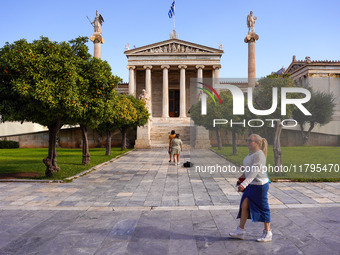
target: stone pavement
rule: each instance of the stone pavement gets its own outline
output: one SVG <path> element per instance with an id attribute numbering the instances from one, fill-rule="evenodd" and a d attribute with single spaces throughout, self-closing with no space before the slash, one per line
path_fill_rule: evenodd
<path id="1" fill-rule="evenodd" d="M 235 229 L 238 223 L 236 217 L 241 194 L 236 191 L 235 182 L 240 173 L 224 172 L 202 172 L 210 166 L 233 166 L 229 162 L 208 150 L 184 151 L 181 161 L 191 160 L 196 165 L 190 169 L 169 164 L 166 149 L 157 150 L 136 150 L 70 183 L 22 183 L 0 182 L 0 254 L 163 254 L 321 254 L 340 254 L 340 183 L 297 183 L 287 182 L 271 183 L 269 191 L 270 207 L 272 211 L 272 226 L 274 237 L 272 243 L 256 243 L 255 239 L 262 234 L 263 224 L 248 221 L 246 226 L 248 234 L 244 241 L 230 239 L 228 234 Z"/>

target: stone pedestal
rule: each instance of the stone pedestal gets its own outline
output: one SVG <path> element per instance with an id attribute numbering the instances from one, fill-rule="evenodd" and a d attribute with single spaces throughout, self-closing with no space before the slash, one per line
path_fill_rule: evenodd
<path id="1" fill-rule="evenodd" d="M 209 130 L 201 126 L 194 126 L 195 128 L 195 137 L 194 148 L 197 149 L 207 149 L 211 147 L 211 144 L 209 136 Z"/>
<path id="2" fill-rule="evenodd" d="M 255 32 L 249 32 L 244 40 L 245 43 L 248 43 L 248 86 L 251 87 L 255 87 L 256 83 L 256 73 L 255 54 L 255 44 L 259 37 Z"/>
<path id="3" fill-rule="evenodd" d="M 94 44 L 94 57 L 100 59 L 101 57 L 101 44 L 105 43 L 104 42 L 104 38 L 102 36 L 99 32 L 95 32 L 90 38 L 90 39 Z"/>
<path id="4" fill-rule="evenodd" d="M 150 149 L 151 147 L 150 131 L 151 129 L 151 120 L 149 119 L 146 125 L 145 125 L 141 127 L 137 127 L 137 139 L 136 139 L 134 148 L 139 149 Z"/>

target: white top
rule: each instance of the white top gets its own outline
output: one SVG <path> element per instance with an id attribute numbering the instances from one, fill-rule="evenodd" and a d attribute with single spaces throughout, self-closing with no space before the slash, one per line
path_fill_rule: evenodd
<path id="1" fill-rule="evenodd" d="M 245 157 L 243 161 L 245 177 L 246 178 L 241 184 L 245 189 L 249 184 L 256 185 L 262 185 L 267 184 L 269 180 L 266 171 L 266 157 L 263 152 L 264 151 L 260 150 L 252 154 L 249 154 Z"/>

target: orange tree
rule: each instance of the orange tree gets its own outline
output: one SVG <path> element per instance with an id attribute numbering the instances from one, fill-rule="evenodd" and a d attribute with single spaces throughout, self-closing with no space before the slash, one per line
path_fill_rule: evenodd
<path id="1" fill-rule="evenodd" d="M 89 127 L 93 129 L 97 128 L 99 124 L 108 120 L 111 116 L 115 114 L 115 107 L 116 93 L 115 88 L 122 79 L 111 74 L 111 68 L 107 62 L 96 58 L 90 58 L 90 56 L 85 54 L 89 51 L 82 38 L 78 38 L 72 41 L 72 46 L 77 55 L 82 56 L 86 55 L 78 64 L 84 80 L 80 96 L 81 100 L 80 104 L 85 106 L 84 111 L 75 118 L 68 121 L 72 124 L 79 124 L 82 132 L 82 137 L 83 143 L 82 147 L 83 151 L 82 164 L 87 165 L 90 161 L 90 157 L 87 134 L 87 128 Z"/>
<path id="2" fill-rule="evenodd" d="M 142 126 L 146 124 L 148 120 L 150 115 L 147 109 L 143 100 L 137 99 L 133 96 L 129 95 L 120 94 L 115 102 L 115 106 L 114 110 L 115 114 L 111 116 L 108 122 L 102 123 L 99 127 L 99 129 L 107 133 L 107 139 L 106 154 L 109 155 L 111 146 L 111 132 L 116 129 L 119 129 L 122 135 L 122 139 L 121 150 L 126 149 L 126 135 L 128 127 L 133 127 Z"/>
<path id="3" fill-rule="evenodd" d="M 85 62 L 89 62 L 90 56 L 85 45 L 87 38 L 83 37 L 78 38 L 69 42 L 53 42 L 44 36 L 30 43 L 23 39 L 10 44 L 8 43 L 0 49 L 0 109 L 1 121 L 29 121 L 43 125 L 48 127 L 49 133 L 49 142 L 48 155 L 43 161 L 46 166 L 45 176 L 52 176 L 53 173 L 60 170 L 56 163 L 57 159 L 56 144 L 57 135 L 63 124 L 71 123 L 80 116 L 85 116 L 89 111 L 87 110 L 93 106 L 89 102 L 93 100 L 93 105 L 98 106 L 94 104 L 100 96 L 94 92 L 92 93 L 87 93 L 90 82 L 88 77 L 84 73 L 83 67 Z M 111 91 L 112 78 L 106 78 L 102 85 L 95 84 L 107 88 L 107 91 Z M 104 76 L 112 75 L 105 72 Z M 114 98 L 110 93 L 109 99 Z"/>

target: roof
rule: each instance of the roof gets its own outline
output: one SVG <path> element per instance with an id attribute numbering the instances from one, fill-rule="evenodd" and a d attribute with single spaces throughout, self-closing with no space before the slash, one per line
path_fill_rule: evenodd
<path id="1" fill-rule="evenodd" d="M 288 74 L 288 73 L 292 74 L 298 71 L 307 66 L 318 66 L 335 65 L 340 67 L 340 60 L 311 60 L 309 56 L 305 57 L 305 60 L 296 60 L 296 58 L 294 54 L 292 61 L 292 62 L 284 73 L 284 74 Z"/>
<path id="2" fill-rule="evenodd" d="M 134 55 L 178 55 L 176 54 L 183 55 L 191 55 L 204 54 L 221 55 L 225 52 L 223 50 L 210 47 L 182 40 L 175 38 L 171 38 L 171 39 L 159 42 L 128 50 L 124 52 L 127 56 Z"/>

